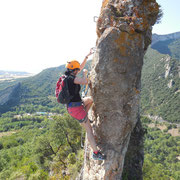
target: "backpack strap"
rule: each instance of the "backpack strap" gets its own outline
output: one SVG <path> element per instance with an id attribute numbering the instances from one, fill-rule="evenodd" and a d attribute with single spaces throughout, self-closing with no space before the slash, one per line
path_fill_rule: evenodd
<path id="1" fill-rule="evenodd" d="M 78 90 L 79 88 L 78 84 L 76 84 L 75 89 L 75 94 L 78 94 Z M 69 77 L 70 75 L 73 79 L 74 81 L 75 77 L 75 76 L 70 74 Z"/>
<path id="2" fill-rule="evenodd" d="M 67 82 L 67 80 L 68 76 L 65 76 L 64 81 L 66 84 L 66 86 L 69 92 L 68 80 Z"/>

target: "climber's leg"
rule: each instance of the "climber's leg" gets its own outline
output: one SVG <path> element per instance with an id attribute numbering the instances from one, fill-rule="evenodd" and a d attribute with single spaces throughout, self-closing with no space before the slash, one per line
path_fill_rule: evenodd
<path id="1" fill-rule="evenodd" d="M 93 133 L 92 128 L 90 124 L 89 119 L 87 119 L 86 123 L 85 121 L 82 123 L 81 124 L 85 129 L 87 133 L 87 137 L 90 144 L 93 150 L 93 152 L 97 152 L 98 151 L 97 147 Z"/>
<path id="2" fill-rule="evenodd" d="M 96 160 L 105 160 L 106 158 L 106 156 L 101 153 L 97 148 L 97 147 L 93 133 L 92 128 L 88 119 L 86 120 L 88 121 L 84 121 L 84 122 L 80 124 L 86 129 L 87 135 L 87 137 L 90 144 L 93 150 L 93 159 Z"/>
<path id="3" fill-rule="evenodd" d="M 88 112 L 92 105 L 93 101 L 94 100 L 90 97 L 86 97 L 82 99 L 86 112 Z"/>

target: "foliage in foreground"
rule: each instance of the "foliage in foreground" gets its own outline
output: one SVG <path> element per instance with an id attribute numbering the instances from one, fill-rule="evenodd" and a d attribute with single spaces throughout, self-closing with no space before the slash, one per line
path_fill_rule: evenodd
<path id="1" fill-rule="evenodd" d="M 41 123 L 41 127 L 35 127 L 32 129 L 30 125 L 20 129 L 17 133 L 10 136 L 5 136 L 0 139 L 0 179 L 11 179 L 22 178 L 30 180 L 31 179 L 40 179 L 44 180 L 49 179 L 53 179 L 53 177 L 59 177 L 59 179 L 68 179 L 77 175 L 81 168 L 83 159 L 83 151 L 80 146 L 81 128 L 78 122 L 70 117 L 70 116 L 66 114 L 63 116 L 55 116 L 53 120 L 45 118 Z M 53 175 L 50 178 L 49 174 Z"/>

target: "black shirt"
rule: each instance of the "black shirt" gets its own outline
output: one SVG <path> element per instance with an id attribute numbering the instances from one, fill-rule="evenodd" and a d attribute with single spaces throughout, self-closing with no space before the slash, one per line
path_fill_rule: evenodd
<path id="1" fill-rule="evenodd" d="M 81 102 L 82 101 L 80 96 L 80 92 L 81 86 L 79 84 L 75 84 L 74 82 L 75 76 L 73 75 L 69 75 L 67 78 L 68 86 L 70 95 L 74 96 L 73 97 L 70 102 Z"/>

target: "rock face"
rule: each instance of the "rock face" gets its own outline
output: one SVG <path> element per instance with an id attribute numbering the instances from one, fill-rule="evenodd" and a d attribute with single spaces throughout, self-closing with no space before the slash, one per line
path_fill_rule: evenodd
<path id="1" fill-rule="evenodd" d="M 127 150 L 124 164 L 122 178 L 124 180 L 139 180 L 143 179 L 142 176 L 142 168 L 144 160 L 143 142 L 143 139 L 145 131 L 142 127 L 141 124 L 140 118 L 138 118 L 138 120 L 134 129 L 131 135 L 130 141 L 128 146 L 128 150 Z"/>
<path id="2" fill-rule="evenodd" d="M 97 22 L 97 33 L 98 37 L 97 42 L 97 50 L 94 56 L 92 64 L 92 69 L 90 77 L 91 83 L 91 94 L 94 100 L 94 104 L 91 115 L 94 121 L 93 128 L 98 146 L 102 152 L 107 155 L 107 159 L 102 162 L 92 160 L 92 151 L 89 144 L 86 141 L 85 158 L 83 176 L 83 180 L 93 180 L 98 179 L 117 180 L 122 179 L 122 175 L 125 157 L 130 140 L 132 131 L 136 128 L 141 127 L 136 125 L 139 118 L 139 111 L 140 91 L 141 87 L 140 83 L 141 75 L 141 71 L 143 63 L 143 58 L 148 46 L 151 42 L 151 34 L 152 26 L 155 22 L 159 11 L 159 7 L 155 0 L 104 0 L 102 4 L 101 12 Z M 142 156 L 138 163 L 140 168 L 137 168 L 137 172 L 141 172 L 142 167 L 143 152 L 139 152 Z M 133 139 L 131 148 L 137 143 Z M 128 166 L 127 167 L 126 173 L 133 173 L 128 170 Z M 134 132 L 142 133 L 136 129 Z M 137 178 L 142 179 L 141 174 Z M 129 162 L 133 163 L 133 159 Z M 133 177 L 132 174 L 128 178 Z M 133 164 L 129 167 L 132 168 Z"/>

